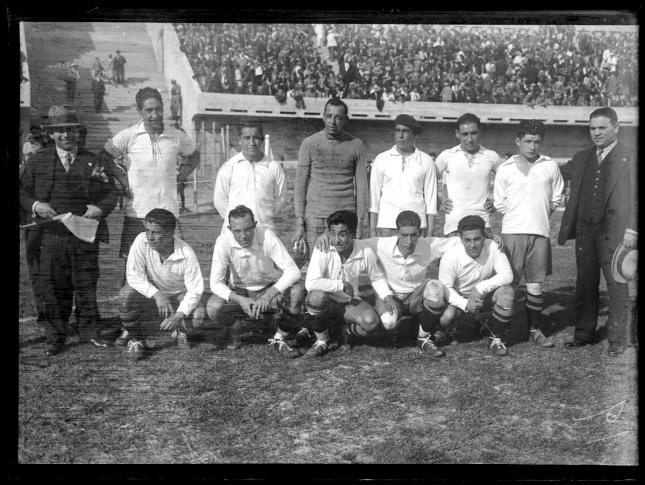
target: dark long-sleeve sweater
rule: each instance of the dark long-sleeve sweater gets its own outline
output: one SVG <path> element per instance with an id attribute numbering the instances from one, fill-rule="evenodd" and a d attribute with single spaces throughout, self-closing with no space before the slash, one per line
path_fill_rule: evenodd
<path id="1" fill-rule="evenodd" d="M 344 131 L 339 139 L 328 138 L 323 130 L 306 138 L 302 143 L 299 151 L 295 187 L 295 213 L 297 217 L 306 217 L 325 218 L 337 210 L 355 210 L 360 220 L 367 217 L 368 199 L 368 185 L 366 152 L 363 141 Z"/>

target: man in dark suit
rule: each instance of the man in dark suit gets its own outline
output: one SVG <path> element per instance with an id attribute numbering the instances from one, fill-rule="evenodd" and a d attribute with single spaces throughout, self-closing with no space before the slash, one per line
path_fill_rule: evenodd
<path id="1" fill-rule="evenodd" d="M 46 355 L 55 355 L 63 350 L 68 332 L 68 321 L 72 308 L 72 301 L 76 302 L 79 333 L 82 342 L 90 343 L 97 347 L 104 347 L 108 344 L 100 336 L 96 291 L 99 274 L 98 257 L 99 241 L 108 242 L 106 218 L 117 203 L 117 195 L 113 178 L 97 171 L 99 161 L 91 152 L 78 147 L 79 129 L 82 125 L 78 121 L 75 112 L 66 106 L 54 106 L 50 109 L 48 124 L 43 125 L 56 145 L 37 154 L 30 160 L 21 179 L 19 193 L 21 208 L 42 226 L 42 240 L 40 244 L 40 258 L 35 278 L 35 292 L 41 322 L 45 328 L 47 344 Z M 90 243 L 80 239 L 70 232 L 64 224 L 52 218 L 68 212 L 86 218 L 98 220 L 99 224 L 94 242 Z"/>
<path id="2" fill-rule="evenodd" d="M 342 77 L 343 85 L 344 86 L 343 97 L 346 97 L 351 82 L 356 82 L 360 80 L 360 74 L 356 65 L 354 61 L 351 57 L 349 53 L 344 53 L 343 60 L 339 62 L 339 72 Z"/>
<path id="3" fill-rule="evenodd" d="M 609 295 L 609 314 L 607 325 L 608 355 L 616 356 L 624 352 L 626 327 L 629 316 L 628 284 L 616 282 L 611 275 L 611 259 L 618 245 L 623 242 L 627 248 L 635 248 L 637 244 L 637 203 L 634 185 L 636 156 L 633 150 L 617 142 L 619 127 L 616 111 L 603 106 L 590 114 L 590 133 L 594 146 L 579 152 L 562 168 L 564 178 L 571 181 L 571 195 L 562 218 L 558 241 L 562 245 L 569 239 L 575 239 L 577 273 L 575 305 L 575 332 L 573 341 L 565 343 L 565 348 L 574 348 L 593 343 L 599 307 L 599 283 L 601 269 L 605 279 Z"/>

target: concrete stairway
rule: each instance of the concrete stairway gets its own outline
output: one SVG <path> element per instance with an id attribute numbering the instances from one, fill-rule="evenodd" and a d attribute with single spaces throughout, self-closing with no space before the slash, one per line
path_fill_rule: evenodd
<path id="1" fill-rule="evenodd" d="M 161 92 L 166 110 L 165 116 L 169 117 L 170 93 L 166 81 L 159 71 L 150 39 L 143 23 L 105 23 L 38 22 L 24 24 L 32 90 L 31 95 L 31 124 L 40 125 L 51 104 L 65 104 L 74 106 L 83 122 L 88 128 L 86 147 L 96 153 L 102 148 L 108 138 L 139 120 L 135 99 L 138 90 L 146 86 L 154 87 Z M 118 48 L 126 59 L 125 70 L 126 83 L 121 85 L 106 84 L 103 110 L 95 113 L 91 89 L 91 68 L 97 56 L 106 70 L 108 54 L 114 55 Z M 61 78 L 62 71 L 54 69 L 58 61 L 77 63 L 80 69 L 80 78 L 77 83 L 75 100 L 68 99 L 64 82 Z"/>

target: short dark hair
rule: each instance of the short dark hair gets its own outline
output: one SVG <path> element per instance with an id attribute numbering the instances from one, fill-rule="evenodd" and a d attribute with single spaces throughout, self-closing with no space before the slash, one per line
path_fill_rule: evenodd
<path id="1" fill-rule="evenodd" d="M 614 126 L 618 123 L 618 119 L 617 114 L 613 108 L 609 107 L 602 107 L 593 111 L 590 116 L 590 120 L 594 118 L 601 117 L 607 117 L 611 122 Z"/>
<path id="2" fill-rule="evenodd" d="M 139 110 L 143 109 L 143 104 L 146 99 L 153 98 L 157 99 L 163 106 L 163 101 L 162 97 L 160 93 L 157 89 L 149 87 L 144 87 L 138 91 L 135 97 L 137 108 Z"/>
<path id="3" fill-rule="evenodd" d="M 326 103 L 324 107 L 323 113 L 325 112 L 328 105 L 335 106 L 343 106 L 345 109 L 345 115 L 348 116 L 349 114 L 348 107 L 340 98 L 332 97 Z"/>
<path id="4" fill-rule="evenodd" d="M 459 130 L 460 126 L 465 124 L 474 123 L 476 124 L 478 128 L 481 128 L 481 123 L 479 118 L 475 115 L 471 113 L 465 113 L 458 118 L 456 124 L 457 131 Z"/>
<path id="5" fill-rule="evenodd" d="M 416 226 L 420 228 L 421 224 L 421 220 L 419 216 L 416 212 L 407 210 L 400 212 L 395 221 L 397 230 L 404 226 Z"/>
<path id="6" fill-rule="evenodd" d="M 159 208 L 155 208 L 146 214 L 144 221 L 147 222 L 159 224 L 162 228 L 165 231 L 174 233 L 176 226 L 176 218 L 173 213 L 165 209 Z"/>
<path id="7" fill-rule="evenodd" d="M 261 122 L 252 120 L 246 120 L 237 125 L 237 132 L 238 136 L 241 136 L 243 128 L 247 128 L 258 129 L 262 135 L 263 133 L 263 126 Z"/>
<path id="8" fill-rule="evenodd" d="M 243 205 L 239 205 L 232 209 L 228 215 L 229 225 L 232 218 L 243 218 L 250 214 L 252 220 L 255 221 L 254 215 L 251 209 Z"/>
<path id="9" fill-rule="evenodd" d="M 527 134 L 540 136 L 540 138 L 544 139 L 545 133 L 545 125 L 541 121 L 535 120 L 522 120 L 519 124 L 516 134 L 519 139 L 523 138 Z"/>
<path id="10" fill-rule="evenodd" d="M 327 226 L 329 230 L 332 225 L 345 224 L 348 228 L 351 233 L 355 235 L 357 230 L 358 222 L 358 218 L 356 213 L 352 211 L 346 210 L 342 210 L 332 213 L 327 219 Z"/>
<path id="11" fill-rule="evenodd" d="M 484 219 L 479 216 L 475 215 L 466 216 L 459 221 L 457 229 L 460 235 L 462 235 L 464 231 L 476 230 L 478 229 L 482 231 L 482 234 L 485 234 L 485 223 Z"/>

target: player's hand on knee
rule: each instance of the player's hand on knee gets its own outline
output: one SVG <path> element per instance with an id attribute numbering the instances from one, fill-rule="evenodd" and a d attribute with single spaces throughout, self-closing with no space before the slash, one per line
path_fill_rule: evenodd
<path id="1" fill-rule="evenodd" d="M 180 327 L 182 323 L 184 315 L 180 313 L 176 313 L 168 317 L 163 320 L 160 325 L 160 329 L 163 331 L 171 331 L 176 329 Z"/>
<path id="2" fill-rule="evenodd" d="M 163 318 L 167 318 L 174 313 L 174 309 L 169 299 L 159 291 L 153 295 L 159 314 Z"/>
<path id="3" fill-rule="evenodd" d="M 249 298 L 245 297 L 240 297 L 237 302 L 241 307 L 246 314 L 251 318 L 255 318 L 255 308 L 254 308 L 256 304 L 254 301 Z"/>
<path id="4" fill-rule="evenodd" d="M 389 295 L 385 297 L 384 302 L 385 306 L 390 314 L 395 315 L 393 314 L 398 314 L 398 305 L 395 299 L 392 295 Z"/>

